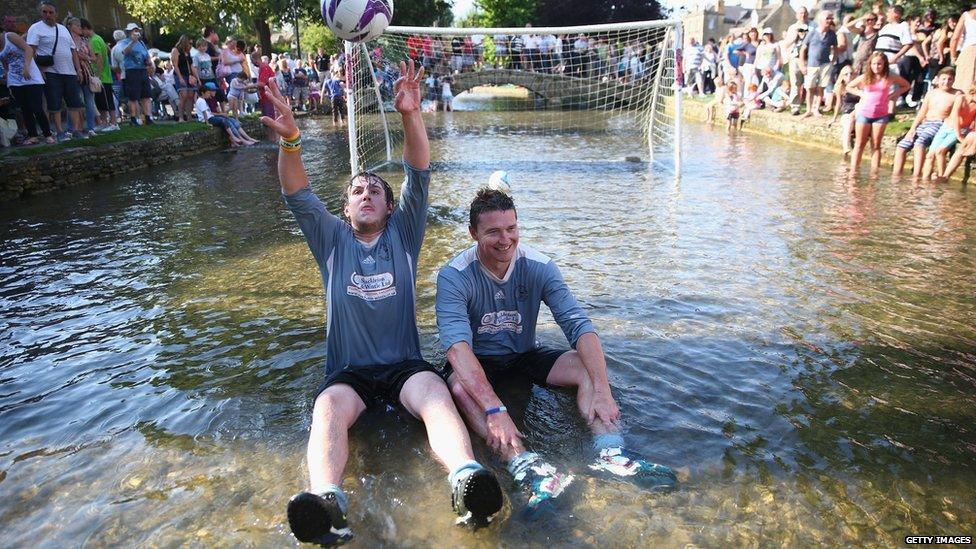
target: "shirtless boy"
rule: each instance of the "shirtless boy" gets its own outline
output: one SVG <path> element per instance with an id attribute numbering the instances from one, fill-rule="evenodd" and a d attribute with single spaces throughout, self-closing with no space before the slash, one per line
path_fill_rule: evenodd
<path id="1" fill-rule="evenodd" d="M 963 140 L 970 131 L 976 115 L 976 85 L 972 85 L 966 92 L 956 97 L 950 114 L 943 123 L 931 144 L 923 170 L 922 178 L 926 180 L 931 178 L 934 163 L 936 175 L 940 177 L 948 172 L 946 165 L 948 150 Z M 962 152 L 958 150 L 957 155 Z"/>
<path id="2" fill-rule="evenodd" d="M 898 176 L 902 173 L 906 157 L 909 150 L 914 150 L 914 159 L 912 169 L 912 178 L 917 178 L 921 175 L 925 157 L 926 150 L 931 144 L 945 119 L 950 115 L 956 98 L 960 93 L 953 88 L 955 69 L 951 67 L 941 69 L 933 82 L 935 87 L 927 93 L 912 125 L 905 137 L 899 141 L 896 150 L 892 175 Z"/>

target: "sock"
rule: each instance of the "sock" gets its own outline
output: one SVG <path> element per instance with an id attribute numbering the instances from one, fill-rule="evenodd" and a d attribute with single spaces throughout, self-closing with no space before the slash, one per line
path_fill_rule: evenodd
<path id="1" fill-rule="evenodd" d="M 348 497 L 338 485 L 332 484 L 326 484 L 321 490 L 314 492 L 317 495 L 324 497 L 329 492 L 336 494 L 336 498 L 343 513 L 346 513 L 348 506 Z"/>
<path id="2" fill-rule="evenodd" d="M 593 447 L 594 451 L 598 452 L 605 449 L 615 447 L 623 447 L 624 443 L 622 435 L 618 432 L 609 432 L 611 433 L 606 433 L 595 435 L 593 441 Z"/>
<path id="3" fill-rule="evenodd" d="M 449 484 L 453 487 L 458 476 L 463 473 L 469 474 L 484 468 L 476 461 L 469 461 L 460 465 L 450 472 L 448 478 Z"/>

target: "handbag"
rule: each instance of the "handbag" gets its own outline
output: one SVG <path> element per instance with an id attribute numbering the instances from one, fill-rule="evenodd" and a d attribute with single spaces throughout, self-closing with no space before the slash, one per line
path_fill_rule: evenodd
<path id="1" fill-rule="evenodd" d="M 103 85 L 99 78 L 91 77 L 88 82 L 88 86 L 90 91 L 94 93 L 101 93 L 103 90 Z"/>
<path id="2" fill-rule="evenodd" d="M 51 67 L 54 63 L 54 57 L 56 53 L 59 40 L 59 29 L 61 25 L 55 24 L 56 30 L 55 43 L 51 55 L 35 55 L 34 60 L 38 67 Z"/>
<path id="3" fill-rule="evenodd" d="M 231 74 L 230 68 L 224 64 L 222 58 L 218 63 L 217 67 L 216 72 L 218 78 L 225 78 Z"/>

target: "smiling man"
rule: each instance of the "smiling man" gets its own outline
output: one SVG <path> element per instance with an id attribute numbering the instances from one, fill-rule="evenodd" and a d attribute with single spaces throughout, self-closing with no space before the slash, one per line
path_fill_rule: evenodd
<path id="1" fill-rule="evenodd" d="M 458 516 L 484 522 L 501 508 L 502 496 L 496 477 L 474 460 L 469 435 L 437 370 L 422 358 L 416 321 L 415 284 L 418 258 L 426 226 L 429 173 L 429 142 L 420 112 L 420 85 L 424 71 L 415 71 L 411 60 L 409 69 L 401 63 L 402 78 L 395 83 L 395 107 L 402 117 L 405 139 L 403 156 L 406 174 L 399 203 L 395 204 L 392 188 L 376 174 L 362 173 L 353 177 L 344 190 L 346 223 L 328 211 L 312 191 L 301 158 L 301 137 L 288 103 L 272 79 L 268 87 L 268 97 L 274 104 L 277 118 L 263 117 L 261 121 L 280 136 L 278 170 L 284 200 L 294 215 L 320 269 L 327 300 L 327 344 L 326 375 L 315 396 L 307 453 L 310 489 L 291 498 L 287 510 L 290 527 L 299 541 L 326 544 L 344 541 L 352 536 L 347 523 L 347 497 L 340 486 L 348 455 L 348 431 L 366 409 L 382 410 L 389 404 L 401 408 L 424 423 L 434 456 L 449 473 L 453 507 Z"/>
<path id="2" fill-rule="evenodd" d="M 500 190 L 480 189 L 469 210 L 469 233 L 477 243 L 454 258 L 439 272 L 436 299 L 437 324 L 448 356 L 447 379 L 453 395 L 472 428 L 508 463 L 508 469 L 528 493 L 530 510 L 556 498 L 570 484 L 572 477 L 557 471 L 537 454 L 527 451 L 506 405 L 494 391 L 499 382 L 517 380 L 542 386 L 576 387 L 578 408 L 594 434 L 594 458 L 588 468 L 598 475 L 629 480 L 650 488 L 672 488 L 677 480 L 669 467 L 653 464 L 625 448 L 618 424 L 620 413 L 610 389 L 603 349 L 593 326 L 569 289 L 552 259 L 520 243 L 516 207 L 511 197 Z M 539 347 L 536 341 L 537 316 L 544 301 L 574 350 Z M 525 403 L 511 402 L 507 405 L 523 407 Z"/>

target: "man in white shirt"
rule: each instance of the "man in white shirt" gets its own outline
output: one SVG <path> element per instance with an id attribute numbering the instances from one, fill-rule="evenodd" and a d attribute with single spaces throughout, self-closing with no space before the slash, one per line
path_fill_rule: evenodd
<path id="1" fill-rule="evenodd" d="M 796 22 L 789 26 L 782 44 L 781 58 L 788 60 L 791 90 L 790 101 L 792 105 L 792 113 L 797 116 L 800 111 L 800 106 L 803 102 L 804 76 L 800 66 L 799 58 L 799 49 L 809 30 L 809 13 L 806 7 L 800 7 L 796 12 Z"/>
<path id="2" fill-rule="evenodd" d="M 82 114 L 84 106 L 80 84 L 82 76 L 81 68 L 75 44 L 68 29 L 57 22 L 57 10 L 51 0 L 42 0 L 40 7 L 41 19 L 29 28 L 26 42 L 34 49 L 34 59 L 45 76 L 44 90 L 49 116 L 56 130 L 59 142 L 71 139 L 71 134 L 63 129 L 61 115 L 62 101 L 67 105 L 69 115 L 76 137 L 87 138 L 83 131 Z M 45 57 L 50 57 L 50 65 L 43 62 Z"/>
<path id="3" fill-rule="evenodd" d="M 901 20 L 905 9 L 900 6 L 894 5 L 889 8 L 886 15 L 888 22 L 880 29 L 874 51 L 884 52 L 888 59 L 890 72 L 900 76 L 898 61 L 913 47 L 914 43 L 908 22 Z"/>
<path id="4" fill-rule="evenodd" d="M 524 47 L 523 59 L 524 58 L 523 68 L 530 71 L 539 70 L 540 61 L 539 38 L 537 34 L 529 33 L 522 36 Z M 532 28 L 531 24 L 527 22 L 526 28 Z"/>

